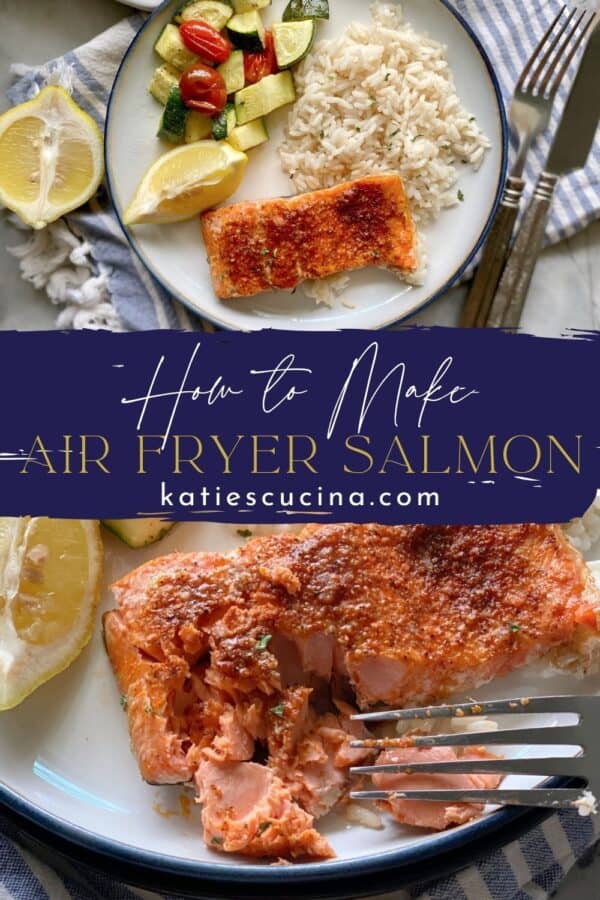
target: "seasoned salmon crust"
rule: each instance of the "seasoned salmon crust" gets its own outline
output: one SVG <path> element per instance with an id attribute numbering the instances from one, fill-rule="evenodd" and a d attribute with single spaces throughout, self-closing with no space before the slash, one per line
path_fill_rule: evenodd
<path id="1" fill-rule="evenodd" d="M 244 202 L 206 213 L 202 217 L 202 229 L 216 295 L 223 299 L 249 296 L 273 289 L 294 290 L 303 280 L 320 278 L 373 265 L 404 272 L 414 272 L 417 267 L 417 236 L 402 181 L 396 174 L 367 177 L 328 189 L 294 197 Z"/>
<path id="2" fill-rule="evenodd" d="M 551 653 L 580 653 L 598 638 L 600 595 L 584 562 L 558 527 L 535 525 L 462 527 L 328 525 L 307 527 L 298 535 L 282 534 L 251 540 L 230 556 L 205 553 L 173 554 L 148 562 L 113 585 L 118 608 L 104 617 L 106 647 L 126 703 L 132 742 L 144 780 L 157 784 L 194 782 L 203 808 L 202 817 L 206 842 L 213 850 L 292 859 L 329 857 L 334 854 L 314 823 L 348 795 L 348 766 L 373 758 L 372 751 L 352 749 L 352 738 L 370 736 L 362 724 L 351 721 L 352 712 L 378 704 L 402 706 L 437 702 L 458 691 L 466 691 Z M 416 816 L 416 808 L 400 804 L 389 810 L 401 821 L 442 828 L 478 815 L 477 807 Z"/>

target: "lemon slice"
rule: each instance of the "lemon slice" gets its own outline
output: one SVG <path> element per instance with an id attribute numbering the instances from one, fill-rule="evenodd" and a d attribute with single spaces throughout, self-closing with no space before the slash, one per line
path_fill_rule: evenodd
<path id="1" fill-rule="evenodd" d="M 189 219 L 227 199 L 239 188 L 248 162 L 248 157 L 224 141 L 205 140 L 177 148 L 160 157 L 147 172 L 139 186 L 133 200 L 124 215 L 124 224 L 129 225 L 145 223 L 166 224 Z"/>
<path id="2" fill-rule="evenodd" d="M 0 202 L 13 211 L 27 224 L 36 229 L 40 229 L 87 202 L 99 187 L 104 174 L 102 134 L 93 119 L 78 107 L 64 89 L 52 85 L 41 90 L 35 98 L 11 109 L 0 117 Z"/>
<path id="3" fill-rule="evenodd" d="M 102 547 L 98 522 L 82 520 L 63 520 L 44 518 L 0 518 L 0 711 L 14 707 L 39 686 L 69 666 L 77 657 L 90 639 L 98 600 L 102 557 Z"/>

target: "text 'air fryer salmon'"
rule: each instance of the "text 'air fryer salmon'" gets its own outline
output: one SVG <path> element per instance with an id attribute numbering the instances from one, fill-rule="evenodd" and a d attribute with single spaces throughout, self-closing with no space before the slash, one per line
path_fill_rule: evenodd
<path id="1" fill-rule="evenodd" d="M 203 553 L 174 554 L 149 562 L 114 585 L 118 609 L 105 617 L 106 645 L 127 705 L 132 742 L 144 780 L 160 785 L 195 781 L 207 844 L 215 850 L 289 859 L 331 857 L 332 851 L 314 823 L 348 795 L 348 766 L 373 758 L 371 750 L 350 748 L 352 738 L 370 736 L 363 724 L 351 721 L 353 710 L 379 704 L 402 706 L 437 702 L 452 692 L 468 690 L 551 652 L 583 656 L 597 638 L 600 597 L 584 562 L 558 528 L 538 525 L 463 527 L 333 525 L 307 527 L 300 535 L 282 534 L 252 540 L 230 556 Z M 418 807 L 400 803 L 387 807 L 401 822 L 441 829 L 476 816 L 482 809 L 474 805 Z"/>
<path id="2" fill-rule="evenodd" d="M 328 189 L 289 198 L 244 202 L 206 213 L 202 217 L 202 229 L 216 295 L 223 299 L 249 296 L 273 289 L 294 290 L 301 282 L 375 265 L 403 272 L 413 272 L 417 269 L 416 234 L 402 181 L 397 175 L 367 177 Z"/>

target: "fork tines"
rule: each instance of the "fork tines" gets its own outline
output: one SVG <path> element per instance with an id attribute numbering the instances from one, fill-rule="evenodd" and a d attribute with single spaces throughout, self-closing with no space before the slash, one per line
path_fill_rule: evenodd
<path id="1" fill-rule="evenodd" d="M 584 715 L 588 726 L 592 726 L 600 711 L 600 697 L 551 696 L 456 704 L 397 710 L 385 710 L 355 715 L 352 719 L 368 723 L 386 722 L 422 722 L 443 718 L 461 718 L 518 714 L 565 713 L 577 716 L 577 722 L 568 724 L 554 721 L 549 724 L 530 727 L 446 734 L 410 735 L 410 745 L 416 748 L 447 747 L 463 748 L 475 745 L 558 745 L 575 747 L 575 756 L 542 756 L 531 758 L 498 758 L 458 759 L 446 762 L 418 761 L 351 767 L 351 773 L 358 776 L 424 773 L 434 774 L 470 774 L 485 773 L 551 776 L 561 775 L 589 780 L 592 758 L 585 756 L 587 732 L 584 726 Z M 553 808 L 571 808 L 582 803 L 582 789 L 554 788 L 475 790 L 436 790 L 433 783 L 433 790 L 372 790 L 351 792 L 354 800 L 388 800 L 396 798 L 452 802 L 468 802 Z M 407 735 L 392 738 L 355 740 L 351 743 L 352 748 L 382 751 L 407 746 Z"/>
<path id="2" fill-rule="evenodd" d="M 528 697 L 481 702 L 473 700 L 454 704 L 395 710 L 385 709 L 368 713 L 357 714 L 351 717 L 355 720 L 369 722 L 419 720 L 435 718 L 459 718 L 471 716 L 479 717 L 481 716 L 525 713 L 530 714 L 537 713 L 578 712 L 581 701 L 587 698 L 567 696 Z"/>
<path id="3" fill-rule="evenodd" d="M 535 96 L 543 97 L 554 93 L 559 86 L 594 20 L 595 11 L 575 7 L 571 11 L 564 5 L 542 38 L 538 47 L 522 74 L 519 86 L 525 91 L 529 91 Z"/>

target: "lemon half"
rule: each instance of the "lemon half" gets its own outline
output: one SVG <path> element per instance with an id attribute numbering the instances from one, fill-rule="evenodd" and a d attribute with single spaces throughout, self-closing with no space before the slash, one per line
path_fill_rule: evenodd
<path id="1" fill-rule="evenodd" d="M 0 518 L 0 710 L 11 709 L 42 684 L 69 666 L 79 655 L 90 639 L 98 600 L 102 562 L 102 547 L 99 522 L 83 520 L 62 520 L 46 518 Z"/>
<path id="2" fill-rule="evenodd" d="M 167 224 L 189 219 L 223 202 L 239 188 L 248 162 L 248 157 L 224 141 L 207 140 L 197 142 L 177 148 L 160 157 L 147 172 L 138 188 L 134 198 L 124 215 L 124 224 L 129 225 L 146 223 Z"/>
<path id="3" fill-rule="evenodd" d="M 87 202 L 98 189 L 104 174 L 102 134 L 93 119 L 76 105 L 67 92 L 60 87 L 50 86 L 41 90 L 35 98 L 11 109 L 0 117 L 0 202 L 13 211 L 27 224 L 36 229 L 40 229 Z"/>

